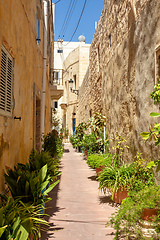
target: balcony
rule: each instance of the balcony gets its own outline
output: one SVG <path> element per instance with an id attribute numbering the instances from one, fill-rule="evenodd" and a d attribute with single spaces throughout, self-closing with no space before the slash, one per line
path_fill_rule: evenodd
<path id="1" fill-rule="evenodd" d="M 65 97 L 63 95 L 62 102 L 60 104 L 61 109 L 66 110 L 67 108 L 67 102 Z"/>
<path id="2" fill-rule="evenodd" d="M 51 86 L 50 90 L 51 94 L 51 98 L 52 100 L 56 100 L 58 101 L 63 95 L 64 90 L 63 83 L 63 69 L 54 69 L 53 72 L 53 81 L 51 82 Z"/>

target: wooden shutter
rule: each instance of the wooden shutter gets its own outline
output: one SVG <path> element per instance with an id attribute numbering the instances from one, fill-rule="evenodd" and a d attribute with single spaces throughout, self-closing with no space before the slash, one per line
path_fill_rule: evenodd
<path id="1" fill-rule="evenodd" d="M 11 115 L 12 110 L 11 106 L 12 100 L 12 88 L 13 70 L 13 60 L 11 56 L 3 46 L 1 49 L 1 67 L 0 84 L 0 113 L 2 113 L 5 115 Z"/>

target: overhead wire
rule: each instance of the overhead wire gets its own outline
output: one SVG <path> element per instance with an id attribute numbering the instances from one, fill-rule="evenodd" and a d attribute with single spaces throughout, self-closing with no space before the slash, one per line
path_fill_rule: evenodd
<path id="1" fill-rule="evenodd" d="M 69 12 L 68 16 L 65 27 L 64 28 L 63 35 L 64 35 L 69 25 L 70 20 L 74 11 L 77 1 L 78 0 L 76 0 L 74 1 L 72 6 L 73 6 L 70 10 L 70 14 Z"/>
<path id="2" fill-rule="evenodd" d="M 58 3 L 62 0 L 58 0 L 58 1 L 53 4 L 56 4 Z"/>
<path id="3" fill-rule="evenodd" d="M 62 35 L 63 31 L 64 28 L 66 23 L 66 19 L 68 19 L 68 17 L 73 5 L 72 2 L 73 1 L 73 4 L 75 0 L 71 0 L 70 1 L 67 12 L 66 13 L 66 17 L 65 15 L 64 21 L 62 25 L 62 27 L 58 36 L 60 37 Z M 71 6 L 71 4 L 72 4 L 72 5 Z"/>
<path id="4" fill-rule="evenodd" d="M 63 46 L 67 46 L 72 40 L 77 30 L 79 25 L 84 12 L 86 6 L 87 0 L 85 0 L 82 11 L 81 12 L 78 22 L 74 31 L 70 39 L 66 45 Z"/>
<path id="5" fill-rule="evenodd" d="M 75 34 L 77 30 L 79 25 L 84 12 L 86 6 L 87 0 L 85 0 L 81 13 L 75 29 L 68 43 L 64 45 L 63 42 L 64 41 L 57 41 L 58 45 L 58 47 L 60 47 L 62 50 L 64 46 L 66 46 L 72 41 L 73 37 Z M 70 8 L 72 1 L 73 0 L 71 0 L 69 6 L 68 10 Z M 77 0 L 74 0 L 73 4 L 74 2 L 76 5 Z M 63 53 L 63 51 L 61 57 L 61 58 L 64 58 Z M 74 10 L 72 7 L 70 10 L 72 9 L 72 12 Z M 59 45 L 59 43 L 61 43 L 61 48 Z M 62 28 L 63 27 L 65 23 L 64 21 Z M 62 33 L 62 29 L 61 27 L 61 31 Z M 61 60 L 63 61 L 64 59 Z M 73 8 L 73 5 L 72 6 Z M 67 14 L 66 15 L 67 17 Z"/>

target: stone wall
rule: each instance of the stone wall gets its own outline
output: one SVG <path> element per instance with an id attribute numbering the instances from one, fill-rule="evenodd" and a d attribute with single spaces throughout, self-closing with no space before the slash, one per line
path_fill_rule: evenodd
<path id="1" fill-rule="evenodd" d="M 1 46 L 3 46 L 13 59 L 13 85 L 12 108 L 10 116 L 0 113 L 0 190 L 1 192 L 4 186 L 3 171 L 5 170 L 5 166 L 13 167 L 17 162 L 26 163 L 30 153 L 33 148 L 37 148 L 40 149 L 41 139 L 41 125 L 40 127 L 41 118 L 40 109 L 35 109 L 41 107 L 42 95 L 43 58 L 43 30 L 44 24 L 43 1 L 32 0 L 24 1 L 26 0 L 18 1 L 19 0 L 11 1 L 12 0 L 5 1 L 1 0 L 0 3 L 0 55 L 1 57 Z M 45 113 L 45 135 L 50 131 L 50 79 L 49 66 L 51 59 L 47 58 L 46 91 L 45 102 L 46 106 Z M 39 35 L 40 39 L 39 44 L 36 40 L 37 35 L 36 22 L 36 14 L 38 14 L 40 30 Z M 21 117 L 21 120 L 14 118 L 16 117 Z M 0 67 L 0 73 L 1 71 L 1 65 Z"/>
<path id="2" fill-rule="evenodd" d="M 133 155 L 138 151 L 146 157 L 153 159 L 158 158 L 158 148 L 154 148 L 154 142 L 148 143 L 144 143 L 140 135 L 141 131 L 149 131 L 149 124 L 153 124 L 155 120 L 148 115 L 153 111 L 158 111 L 158 107 L 153 104 L 153 100 L 150 97 L 150 93 L 153 89 L 157 76 L 155 62 L 156 49 L 160 44 L 160 1 L 154 0 L 127 0 L 125 1 L 111 0 L 105 2 L 104 8 L 95 33 L 91 46 L 90 54 L 89 73 L 85 79 L 81 87 L 79 99 L 79 111 L 81 121 L 85 121 L 86 114 L 84 107 L 87 103 L 88 115 L 90 110 L 93 112 L 98 111 L 106 116 L 106 125 L 110 136 L 118 131 L 121 136 L 125 137 L 130 148 L 131 154 L 126 156 L 130 162 Z"/>

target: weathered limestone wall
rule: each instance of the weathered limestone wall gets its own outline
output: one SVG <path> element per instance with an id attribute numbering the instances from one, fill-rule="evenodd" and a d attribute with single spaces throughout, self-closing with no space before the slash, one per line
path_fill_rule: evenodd
<path id="1" fill-rule="evenodd" d="M 13 109 L 10 117 L 5 116 L 0 114 L 0 192 L 3 188 L 3 171 L 6 165 L 12 167 L 18 162 L 26 163 L 26 162 L 31 151 L 36 145 L 36 102 L 41 102 L 37 107 L 41 107 L 42 91 L 43 57 L 43 28 L 44 24 L 43 13 L 43 1 L 30 0 L 24 1 L 25 0 L 19 1 L 20 0 L 10 1 L 12 0 L 5 1 L 1 0 L 0 5 L 0 57 L 1 55 L 1 46 L 3 45 L 13 58 L 14 62 L 13 91 Z M 49 75 L 48 73 L 46 83 L 46 122 L 45 135 L 50 129 L 50 92 Z M 37 31 L 36 28 L 36 16 L 38 10 L 40 25 L 40 37 L 41 41 L 37 45 L 36 38 Z M 21 121 L 14 119 L 15 115 L 17 117 L 21 117 Z M 40 117 L 38 121 L 41 121 Z"/>
<path id="2" fill-rule="evenodd" d="M 100 19 L 91 45 L 88 81 L 85 79 L 82 85 L 79 98 L 79 113 L 81 113 L 81 120 L 85 121 L 85 112 L 82 106 L 88 102 L 88 110 L 92 109 L 92 112 L 99 111 L 106 116 L 106 122 L 108 131 L 110 136 L 118 131 L 121 136 L 125 137 L 133 155 L 138 151 L 151 159 L 158 157 L 158 148 L 154 149 L 154 143 L 144 143 L 140 135 L 141 131 L 149 131 L 149 124 L 156 121 L 148 115 L 153 111 L 158 111 L 158 107 L 154 106 L 153 102 L 150 98 L 150 93 L 153 89 L 155 81 L 155 69 L 158 69 L 155 65 L 155 48 L 160 45 L 160 0 L 137 0 L 133 1 L 129 0 L 123 1 L 113 0 L 111 1 L 105 1 L 105 5 Z"/>

